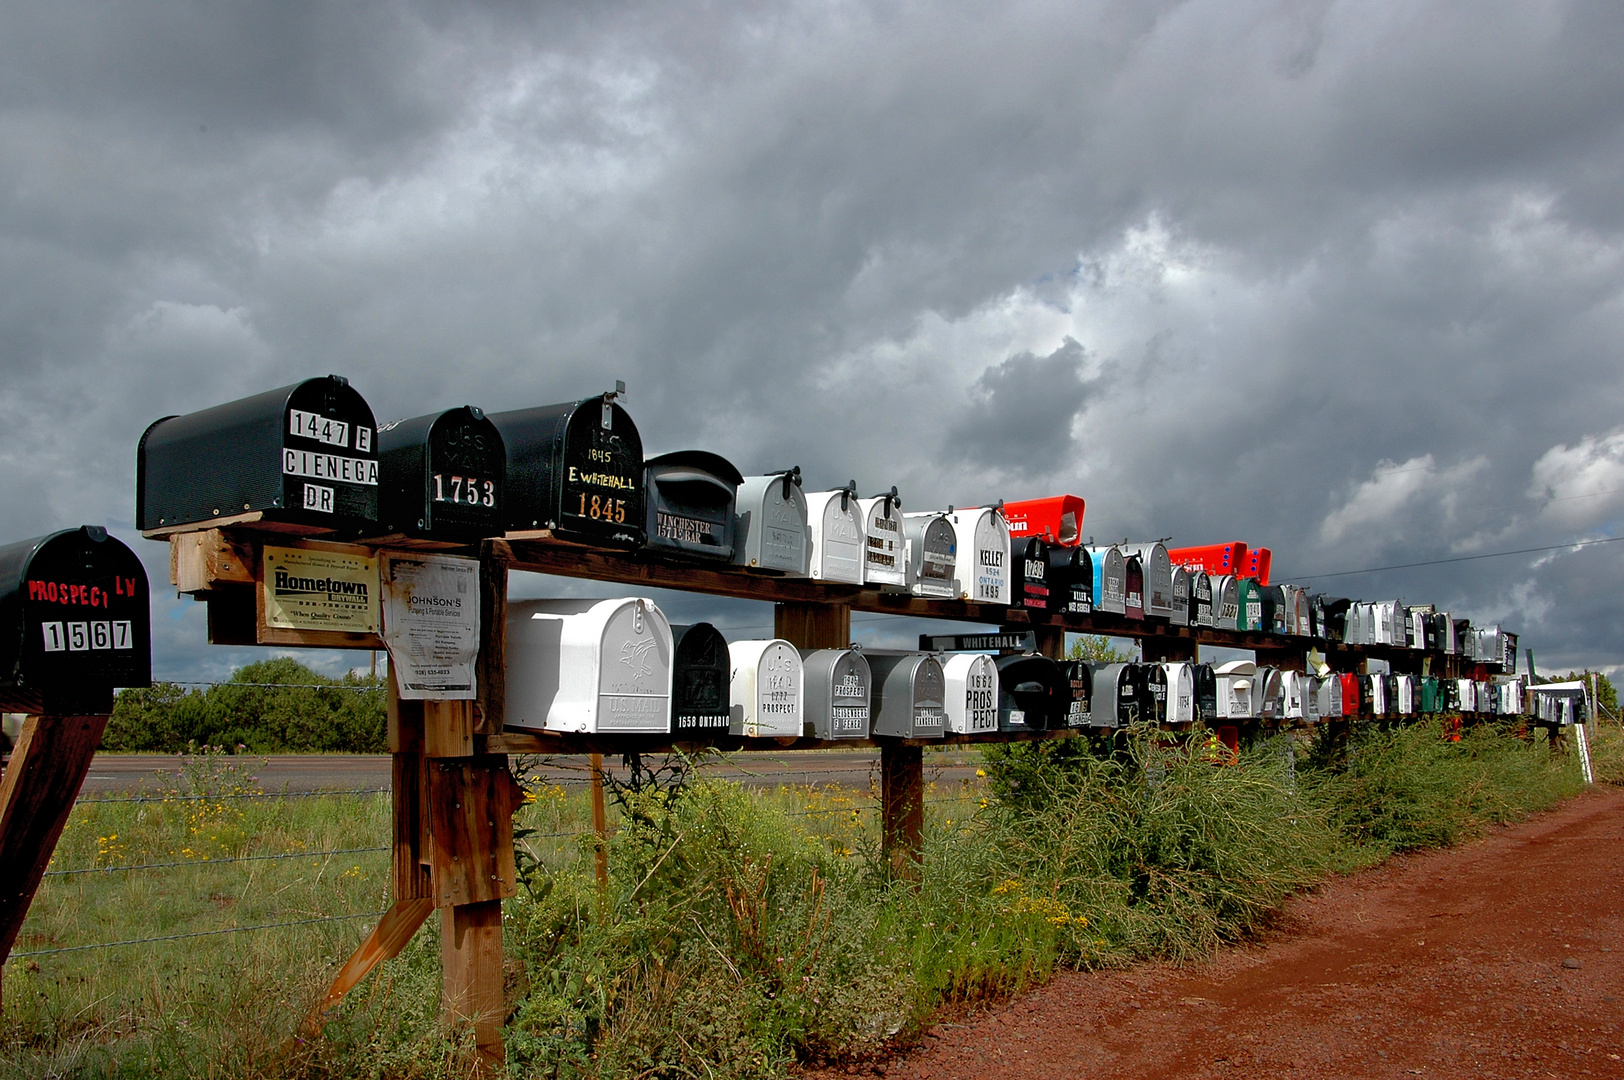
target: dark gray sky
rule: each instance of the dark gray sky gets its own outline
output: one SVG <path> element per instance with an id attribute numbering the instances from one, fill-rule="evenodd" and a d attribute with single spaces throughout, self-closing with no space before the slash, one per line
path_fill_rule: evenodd
<path id="1" fill-rule="evenodd" d="M 968 4 L 74 3 L 6 4 L 0 46 L 0 490 L 5 540 L 102 520 L 129 536 L 136 440 L 147 422 L 330 371 L 349 376 L 383 420 L 467 403 L 500 409 L 586 396 L 623 377 L 648 449 L 713 448 L 749 471 L 800 462 L 813 486 L 900 487 L 909 508 L 1074 491 L 1089 500 L 1085 534 L 1272 546 L 1280 574 L 1301 576 L 1614 536 L 1624 513 L 1624 11 L 1615 2 L 1263 2 Z M 1521 631 L 1546 668 L 1624 660 L 1624 543 L 1318 581 L 1340 593 L 1435 603 Z M 201 606 L 172 600 L 163 545 L 137 540 L 153 569 L 160 673 L 216 675 L 251 654 L 205 647 Z M 734 626 L 770 623 L 765 607 L 688 604 Z"/>

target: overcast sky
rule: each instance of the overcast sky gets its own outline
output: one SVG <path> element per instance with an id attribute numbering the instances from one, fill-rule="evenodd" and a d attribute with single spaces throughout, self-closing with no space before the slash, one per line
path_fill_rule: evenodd
<path id="1" fill-rule="evenodd" d="M 135 443 L 148 422 L 332 371 L 348 376 L 383 420 L 466 404 L 499 410 L 587 396 L 624 379 L 647 450 L 707 447 L 750 472 L 800 463 L 813 489 L 856 479 L 865 493 L 899 485 L 908 509 L 1073 492 L 1088 499 L 1085 535 L 1272 547 L 1277 580 L 1613 537 L 1624 514 L 1624 9 L 1615 2 L 1195 2 L 688 4 L 82 3 L 6 4 L 0 43 L 0 529 L 8 541 L 83 522 L 108 523 L 146 555 L 155 587 L 156 669 L 167 677 L 213 677 L 255 654 L 206 646 L 201 606 L 173 598 L 164 545 L 132 537 Z M 1546 669 L 1624 662 L 1624 547 L 1604 544 L 1311 582 L 1337 594 L 1429 602 L 1519 631 Z M 766 606 L 688 601 L 682 614 L 766 629 Z"/>

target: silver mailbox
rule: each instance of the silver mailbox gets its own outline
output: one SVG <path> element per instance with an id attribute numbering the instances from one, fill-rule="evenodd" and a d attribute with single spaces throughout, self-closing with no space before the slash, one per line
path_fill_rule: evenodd
<path id="1" fill-rule="evenodd" d="M 808 572 L 810 551 L 806 500 L 802 488 L 799 466 L 790 470 L 772 474 L 745 477 L 739 487 L 736 500 L 737 514 L 733 563 L 753 569 L 804 577 Z"/>
<path id="2" fill-rule="evenodd" d="M 955 599 L 959 597 L 957 542 L 953 526 L 944 514 L 933 512 L 903 514 L 907 559 L 907 590 L 914 595 L 931 598 Z"/>
<path id="3" fill-rule="evenodd" d="M 1238 579 L 1232 575 L 1213 575 L 1209 579 L 1212 593 L 1211 604 L 1213 615 L 1213 626 L 1218 629 L 1235 630 L 1241 627 L 1240 591 Z"/>
<path id="4" fill-rule="evenodd" d="M 1095 611 L 1124 615 L 1126 608 L 1126 566 L 1123 554 L 1115 545 L 1086 548 L 1093 562 L 1093 591 Z"/>
<path id="5" fill-rule="evenodd" d="M 1160 542 L 1146 544 L 1128 545 L 1127 552 L 1138 557 L 1143 574 L 1143 600 L 1145 617 L 1153 619 L 1172 619 L 1174 610 L 1173 568 L 1165 545 Z"/>
<path id="6" fill-rule="evenodd" d="M 807 576 L 813 579 L 854 584 L 862 584 L 866 557 L 863 513 L 856 495 L 856 486 L 853 480 L 845 488 L 806 494 L 809 553 Z"/>
<path id="7" fill-rule="evenodd" d="M 888 494 L 858 501 L 863 515 L 865 543 L 865 560 L 863 581 L 870 586 L 888 587 L 899 590 L 906 588 L 908 582 L 906 546 L 900 498 L 894 485 Z"/>
<path id="8" fill-rule="evenodd" d="M 1407 674 L 1403 674 L 1395 676 L 1396 702 L 1396 711 L 1398 715 L 1403 716 L 1414 715 L 1417 711 L 1417 706 L 1414 677 Z"/>
<path id="9" fill-rule="evenodd" d="M 871 719 L 871 675 L 867 660 L 861 652 L 853 649 L 802 650 L 803 672 L 803 729 L 806 735 L 822 739 L 862 739 L 868 737 Z"/>
<path id="10" fill-rule="evenodd" d="M 1011 601 L 1011 547 L 1009 530 L 1000 506 L 950 509 L 947 516 L 954 529 L 959 555 L 960 594 L 963 599 L 975 602 L 1009 605 Z"/>
<path id="11" fill-rule="evenodd" d="M 1170 617 L 1171 624 L 1177 626 L 1187 626 L 1191 624 L 1191 572 L 1183 566 L 1173 567 L 1171 581 L 1172 613 Z"/>
<path id="12" fill-rule="evenodd" d="M 945 680 L 941 663 L 933 654 L 869 650 L 865 654 L 872 672 L 873 700 L 873 735 L 910 739 L 941 738 L 945 733 Z"/>
<path id="13" fill-rule="evenodd" d="M 990 655 L 977 653 L 955 653 L 945 657 L 942 662 L 945 684 L 945 731 L 955 734 L 994 733 L 998 727 L 998 681 L 995 661 Z"/>
<path id="14" fill-rule="evenodd" d="M 1321 699 L 1321 690 L 1324 680 L 1311 674 L 1305 674 L 1303 688 L 1304 696 L 1305 723 L 1316 724 L 1322 719 Z"/>
<path id="15" fill-rule="evenodd" d="M 782 638 L 733 642 L 729 644 L 730 665 L 731 734 L 753 737 L 799 737 L 803 734 L 804 714 L 804 666 L 798 651 Z"/>
<path id="16" fill-rule="evenodd" d="M 1301 672 L 1288 670 L 1279 672 L 1282 694 L 1280 719 L 1308 722 L 1312 689 L 1310 682 L 1310 677 Z"/>
<path id="17" fill-rule="evenodd" d="M 669 731 L 674 641 L 667 619 L 651 601 L 639 597 L 595 601 L 515 601 L 508 606 L 506 629 L 506 726 L 520 729 L 582 733 L 664 733 Z"/>
<path id="18" fill-rule="evenodd" d="M 1138 665 L 1122 663 L 1095 665 L 1092 672 L 1093 684 L 1092 706 L 1094 727 L 1124 727 L 1136 722 L 1150 720 L 1151 708 L 1147 683 Z"/>
<path id="19" fill-rule="evenodd" d="M 1318 687 L 1318 713 L 1323 718 L 1337 719 L 1344 715 L 1342 696 L 1342 681 L 1338 676 L 1332 675 L 1321 680 Z"/>

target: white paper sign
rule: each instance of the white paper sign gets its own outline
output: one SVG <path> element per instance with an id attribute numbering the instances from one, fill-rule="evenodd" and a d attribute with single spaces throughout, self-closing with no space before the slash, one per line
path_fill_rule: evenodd
<path id="1" fill-rule="evenodd" d="M 474 559 L 442 555 L 399 555 L 385 555 L 383 570 L 383 636 L 402 699 L 472 699 L 477 695 L 474 668 L 479 646 L 479 563 Z"/>

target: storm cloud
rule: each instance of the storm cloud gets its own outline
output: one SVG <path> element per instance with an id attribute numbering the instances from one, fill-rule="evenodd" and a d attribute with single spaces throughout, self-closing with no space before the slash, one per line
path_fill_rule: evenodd
<path id="1" fill-rule="evenodd" d="M 0 70 L 0 497 L 9 540 L 84 521 L 131 533 L 136 439 L 150 421 L 330 371 L 347 375 L 385 420 L 467 403 L 502 409 L 586 396 L 625 378 L 646 447 L 716 449 L 748 472 L 800 463 L 814 488 L 856 479 L 865 493 L 898 484 L 910 509 L 1073 491 L 1089 500 L 1085 534 L 1272 546 L 1276 570 L 1349 595 L 1406 597 L 1519 629 L 1547 666 L 1621 663 L 1624 566 L 1614 544 L 1337 577 L 1331 574 L 1614 536 L 1624 507 L 1624 167 L 1624 13 L 1609 3 L 1211 0 L 1054 4 L 246 4 L 6 4 Z M 200 606 L 172 600 L 163 545 L 136 540 L 157 582 L 159 668 L 166 674 L 219 671 L 247 654 L 206 648 Z M 771 622 L 758 605 L 700 607 L 740 626 Z"/>

